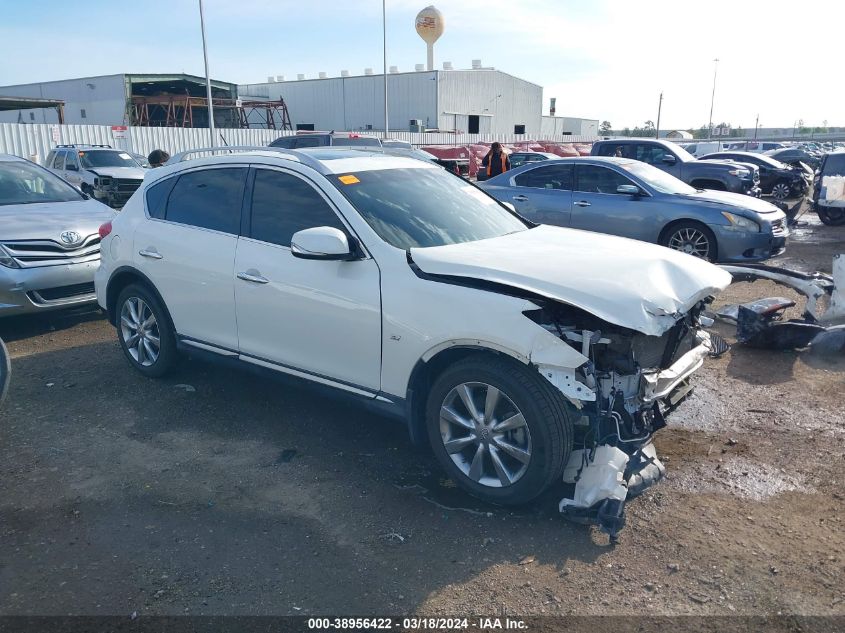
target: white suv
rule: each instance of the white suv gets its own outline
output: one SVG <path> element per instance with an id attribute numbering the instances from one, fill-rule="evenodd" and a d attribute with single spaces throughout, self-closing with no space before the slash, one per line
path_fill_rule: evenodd
<path id="1" fill-rule="evenodd" d="M 517 505 L 537 496 L 555 481 L 577 482 L 574 496 L 560 502 L 563 511 L 597 519 L 611 533 L 620 527 L 624 498 L 659 478 L 663 471 L 651 443 L 652 434 L 691 389 L 687 380 L 711 350 L 710 337 L 699 328 L 698 316 L 709 296 L 729 285 L 730 275 L 707 262 L 658 246 L 607 235 L 531 224 L 475 186 L 434 165 L 417 160 L 352 149 L 274 150 L 237 148 L 243 152 L 188 160 L 178 155 L 166 166 L 152 171 L 116 219 L 102 227 L 102 263 L 96 278 L 97 301 L 107 310 L 129 364 L 146 376 L 160 376 L 172 367 L 180 350 L 199 351 L 256 365 L 352 396 L 405 420 L 414 442 L 428 442 L 449 476 L 470 493 L 491 502 Z"/>

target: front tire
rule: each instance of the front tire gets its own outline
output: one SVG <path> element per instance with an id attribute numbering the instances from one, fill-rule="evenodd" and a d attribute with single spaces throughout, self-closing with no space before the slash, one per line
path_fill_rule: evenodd
<path id="1" fill-rule="evenodd" d="M 485 357 L 471 357 L 457 363 L 442 373 L 433 384 L 427 400 L 426 419 L 429 439 L 437 460 L 457 485 L 472 495 L 487 502 L 506 505 L 519 505 L 534 499 L 560 478 L 572 448 L 574 414 L 572 405 L 535 370 L 510 360 Z"/>
<path id="2" fill-rule="evenodd" d="M 717 255 L 717 244 L 715 236 L 709 228 L 699 222 L 689 221 L 684 221 L 671 226 L 664 232 L 659 241 L 660 245 L 712 262 L 716 261 Z"/>
<path id="3" fill-rule="evenodd" d="M 775 199 L 780 200 L 784 200 L 790 197 L 791 191 L 791 187 L 789 182 L 785 181 L 781 181 L 776 183 L 773 187 L 772 191 L 772 195 Z"/>
<path id="4" fill-rule="evenodd" d="M 117 331 L 120 344 L 125 356 L 133 368 L 147 377 L 162 377 L 175 365 L 177 354 L 174 331 L 167 313 L 154 294 L 142 285 L 132 284 L 122 290 L 117 300 L 116 307 Z"/>

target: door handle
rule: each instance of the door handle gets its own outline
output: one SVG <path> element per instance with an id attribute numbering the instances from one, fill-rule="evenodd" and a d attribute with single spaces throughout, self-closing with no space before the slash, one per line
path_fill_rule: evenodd
<path id="1" fill-rule="evenodd" d="M 527 196 L 521 195 L 517 195 L 512 198 L 514 201 L 519 202 L 527 202 L 528 200 Z"/>
<path id="2" fill-rule="evenodd" d="M 241 272 L 237 274 L 237 278 L 246 281 L 259 284 L 265 284 L 269 283 L 269 280 L 259 274 L 253 274 L 249 272 Z"/>
<path id="3" fill-rule="evenodd" d="M 580 200 L 582 201 L 576 201 L 574 204 L 579 207 L 588 207 L 592 204 L 584 200 Z"/>
<path id="4" fill-rule="evenodd" d="M 148 249 L 139 251 L 139 255 L 149 258 L 153 259 L 157 259 L 159 260 L 164 258 L 158 251 Z"/>

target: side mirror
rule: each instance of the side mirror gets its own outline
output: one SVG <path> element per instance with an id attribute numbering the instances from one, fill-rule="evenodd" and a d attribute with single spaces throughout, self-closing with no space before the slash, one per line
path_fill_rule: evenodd
<path id="1" fill-rule="evenodd" d="M 71 171 L 79 171 L 78 165 L 70 163 L 65 165 L 65 169 Z"/>
<path id="2" fill-rule="evenodd" d="M 618 186 L 616 191 L 620 194 L 639 196 L 641 192 L 638 186 L 632 185 L 623 185 Z"/>
<path id="3" fill-rule="evenodd" d="M 294 233 L 291 240 L 291 251 L 293 256 L 304 259 L 323 260 L 336 260 L 347 261 L 356 258 L 345 233 L 333 227 L 324 226 L 305 229 Z"/>
<path id="4" fill-rule="evenodd" d="M 677 160 L 674 155 L 669 154 L 667 154 L 662 157 L 662 162 L 668 165 L 676 164 Z"/>

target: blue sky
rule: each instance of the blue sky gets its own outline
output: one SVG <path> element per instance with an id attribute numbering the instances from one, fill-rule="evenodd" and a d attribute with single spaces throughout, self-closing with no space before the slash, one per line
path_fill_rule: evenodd
<path id="1" fill-rule="evenodd" d="M 845 83 L 841 79 L 841 45 L 839 36 L 813 32 L 812 24 L 845 24 L 845 3 L 804 0 L 800 6 L 801 27 L 793 34 L 787 34 L 796 17 L 796 5 L 767 2 L 636 0 L 442 0 L 434 3 L 445 15 L 446 31 L 435 47 L 436 64 L 451 60 L 455 68 L 468 68 L 473 59 L 544 86 L 544 111 L 551 96 L 557 97 L 557 114 L 610 120 L 614 127 L 635 126 L 656 117 L 659 92 L 665 92 L 661 128 L 698 126 L 708 121 L 715 57 L 720 58 L 713 119 L 751 128 L 759 112 L 761 126 L 790 126 L 799 118 L 809 125 L 845 125 Z M 123 72 L 203 72 L 197 0 L 87 0 L 70 4 L 65 0 L 0 0 L 0 50 L 5 61 L 0 68 L 0 85 Z M 237 83 L 264 82 L 268 75 L 315 75 L 322 70 L 335 77 L 343 68 L 360 75 L 365 67 L 382 68 L 381 0 L 204 0 L 212 77 Z M 425 61 L 425 45 L 414 32 L 414 16 L 428 1 L 387 0 L 388 62 L 404 72 Z"/>

